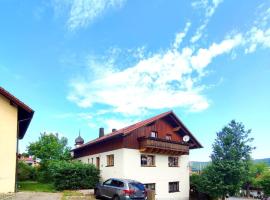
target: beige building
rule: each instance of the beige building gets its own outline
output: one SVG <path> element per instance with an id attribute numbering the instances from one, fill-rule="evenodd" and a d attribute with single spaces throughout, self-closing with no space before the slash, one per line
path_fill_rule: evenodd
<path id="1" fill-rule="evenodd" d="M 18 140 L 23 138 L 33 116 L 34 112 L 31 108 L 26 105 L 14 96 L 1 87 L 0 88 L 0 160 L 1 158 L 0 167 L 0 193 L 16 192 L 16 166 L 17 160 Z"/>

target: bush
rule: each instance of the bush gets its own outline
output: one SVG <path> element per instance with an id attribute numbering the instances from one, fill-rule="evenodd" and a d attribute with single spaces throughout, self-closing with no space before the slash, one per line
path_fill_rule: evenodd
<path id="1" fill-rule="evenodd" d="M 100 172 L 94 165 L 86 164 L 76 161 L 53 161 L 48 164 L 48 169 L 50 173 L 53 178 L 53 182 L 57 190 L 72 189 L 87 189 L 94 188 L 95 186 L 99 181 L 100 176 Z"/>
<path id="2" fill-rule="evenodd" d="M 48 167 L 49 163 L 48 165 L 49 162 L 41 162 L 37 172 L 37 181 L 41 183 L 51 183 L 53 182 L 53 178 L 51 172 L 49 170 L 49 165 Z"/>
<path id="3" fill-rule="evenodd" d="M 21 161 L 19 161 L 18 164 L 18 180 L 21 181 L 32 180 L 36 180 L 37 174 L 37 169 L 34 167 L 30 166 L 27 164 Z"/>

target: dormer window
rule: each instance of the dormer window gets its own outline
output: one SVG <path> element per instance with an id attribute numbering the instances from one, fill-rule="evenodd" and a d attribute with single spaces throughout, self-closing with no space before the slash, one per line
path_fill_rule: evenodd
<path id="1" fill-rule="evenodd" d="M 166 135 L 166 140 L 170 140 L 171 141 L 172 140 L 172 136 L 169 134 Z"/>
<path id="2" fill-rule="evenodd" d="M 150 137 L 155 138 L 157 138 L 157 132 L 153 131 L 150 133 Z"/>

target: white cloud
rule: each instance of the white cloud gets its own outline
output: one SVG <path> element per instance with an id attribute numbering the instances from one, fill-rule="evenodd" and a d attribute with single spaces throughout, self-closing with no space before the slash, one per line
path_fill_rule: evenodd
<path id="1" fill-rule="evenodd" d="M 258 9 L 257 14 L 258 15 L 256 20 L 254 21 L 253 26 L 246 34 L 246 38 L 245 43 L 246 45 L 245 54 L 252 53 L 260 46 L 264 48 L 269 48 L 270 46 L 270 7 L 269 9 L 270 4 L 269 3 L 267 4 L 261 4 Z"/>
<path id="2" fill-rule="evenodd" d="M 223 0 L 210 0 L 210 2 L 206 0 L 201 0 L 196 2 L 195 2 L 192 4 L 193 8 L 203 8 L 205 11 L 205 17 L 203 22 L 198 28 L 193 36 L 191 37 L 190 42 L 193 43 L 197 42 L 202 36 L 203 34 L 204 29 L 206 28 L 210 20 L 210 19 L 215 12 L 220 3 L 222 3 Z"/>
<path id="3" fill-rule="evenodd" d="M 188 21 L 186 24 L 183 32 L 180 32 L 176 34 L 175 40 L 173 44 L 173 46 L 176 50 L 177 49 L 181 46 L 180 45 L 185 37 L 186 37 L 186 35 L 191 25 L 190 21 L 189 23 Z"/>
<path id="4" fill-rule="evenodd" d="M 101 16 L 109 10 L 112 9 L 119 8 L 124 4 L 125 0 L 53 0 L 53 4 L 55 11 L 57 15 L 63 12 L 63 10 L 68 10 L 68 16 L 67 25 L 69 30 L 74 30 L 80 28 L 86 27 L 99 17 Z"/>
<path id="5" fill-rule="evenodd" d="M 243 38 L 241 34 L 237 34 L 236 36 L 235 34 L 232 38 L 226 39 L 219 43 L 220 44 L 213 43 L 208 49 L 200 48 L 195 56 L 192 56 L 191 61 L 192 65 L 195 69 L 199 71 L 201 70 L 211 63 L 212 59 L 217 56 L 222 54 L 230 52 L 232 49 L 238 46 L 243 42 Z"/>
<path id="6" fill-rule="evenodd" d="M 192 112 L 202 111 L 209 107 L 210 102 L 204 94 L 209 85 L 204 85 L 202 82 L 203 77 L 207 75 L 207 68 L 213 61 L 216 57 L 233 52 L 235 58 L 237 48 L 243 50 L 247 53 L 251 53 L 259 46 L 270 48 L 270 29 L 255 26 L 244 33 L 235 33 L 225 36 L 224 39 L 218 42 L 213 42 L 207 47 L 201 47 L 197 40 L 191 41 L 187 36 L 191 23 L 187 22 L 183 31 L 177 33 L 174 40 L 168 49 L 145 55 L 146 47 L 137 48 L 138 52 L 137 61 L 132 64 L 123 62 L 122 59 L 118 60 L 114 57 L 119 50 L 112 49 L 112 55 L 98 59 L 94 56 L 88 57 L 89 72 L 72 79 L 70 83 L 71 90 L 68 96 L 69 100 L 75 102 L 78 106 L 86 108 L 92 107 L 96 104 L 101 104 L 107 106 L 111 112 L 137 116 L 152 110 L 179 108 L 184 108 Z M 214 1 L 210 5 L 204 1 L 199 5 L 207 7 L 202 27 L 197 29 L 202 34 L 204 29 L 207 24 L 209 19 L 214 13 L 221 0 Z M 111 128 L 115 128 L 119 122 L 115 120 L 104 122 Z M 182 41 L 187 38 L 192 44 L 182 45 Z M 128 53 L 134 56 L 134 52 L 129 50 Z M 119 68 L 119 64 L 125 66 Z M 127 56 L 122 56 L 123 60 Z M 197 46 L 192 42 L 196 42 Z"/>
<path id="7" fill-rule="evenodd" d="M 265 30 L 261 29 L 257 27 L 253 27 L 248 33 L 248 37 L 246 41 L 246 42 L 248 45 L 249 46 L 245 49 L 245 53 L 250 53 L 254 52 L 259 45 L 260 45 L 265 48 L 269 48 L 270 46 L 270 28 L 269 28 Z"/>
<path id="8" fill-rule="evenodd" d="M 157 53 L 149 57 L 144 58 L 134 65 L 121 71 L 112 71 L 109 65 L 109 72 L 106 72 L 106 67 L 103 66 L 104 75 L 93 80 L 77 79 L 71 82 L 72 91 L 68 97 L 72 101 L 81 107 L 90 107 L 96 103 L 100 103 L 111 106 L 115 112 L 124 114 L 139 115 L 143 110 L 181 107 L 185 107 L 192 111 L 200 111 L 206 109 L 209 105 L 207 98 L 202 95 L 203 85 L 198 86 L 199 81 L 198 77 L 206 66 L 211 62 L 214 57 L 228 52 L 241 43 L 241 35 L 237 35 L 230 39 L 226 39 L 218 44 L 214 43 L 208 48 L 204 49 L 199 49 L 195 52 L 191 49 L 186 47 L 178 51 L 174 49 L 175 45 L 170 49 L 162 53 Z M 197 77 L 192 77 L 193 73 L 197 73 Z M 180 39 L 176 35 L 176 40 Z"/>

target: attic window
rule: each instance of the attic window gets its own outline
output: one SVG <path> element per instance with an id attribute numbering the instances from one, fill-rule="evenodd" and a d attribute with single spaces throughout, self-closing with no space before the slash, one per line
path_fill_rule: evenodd
<path id="1" fill-rule="evenodd" d="M 166 135 L 166 140 L 170 140 L 171 141 L 172 140 L 172 136 L 169 134 Z"/>
<path id="2" fill-rule="evenodd" d="M 150 133 L 150 137 L 155 138 L 157 138 L 157 132 L 153 131 Z"/>

